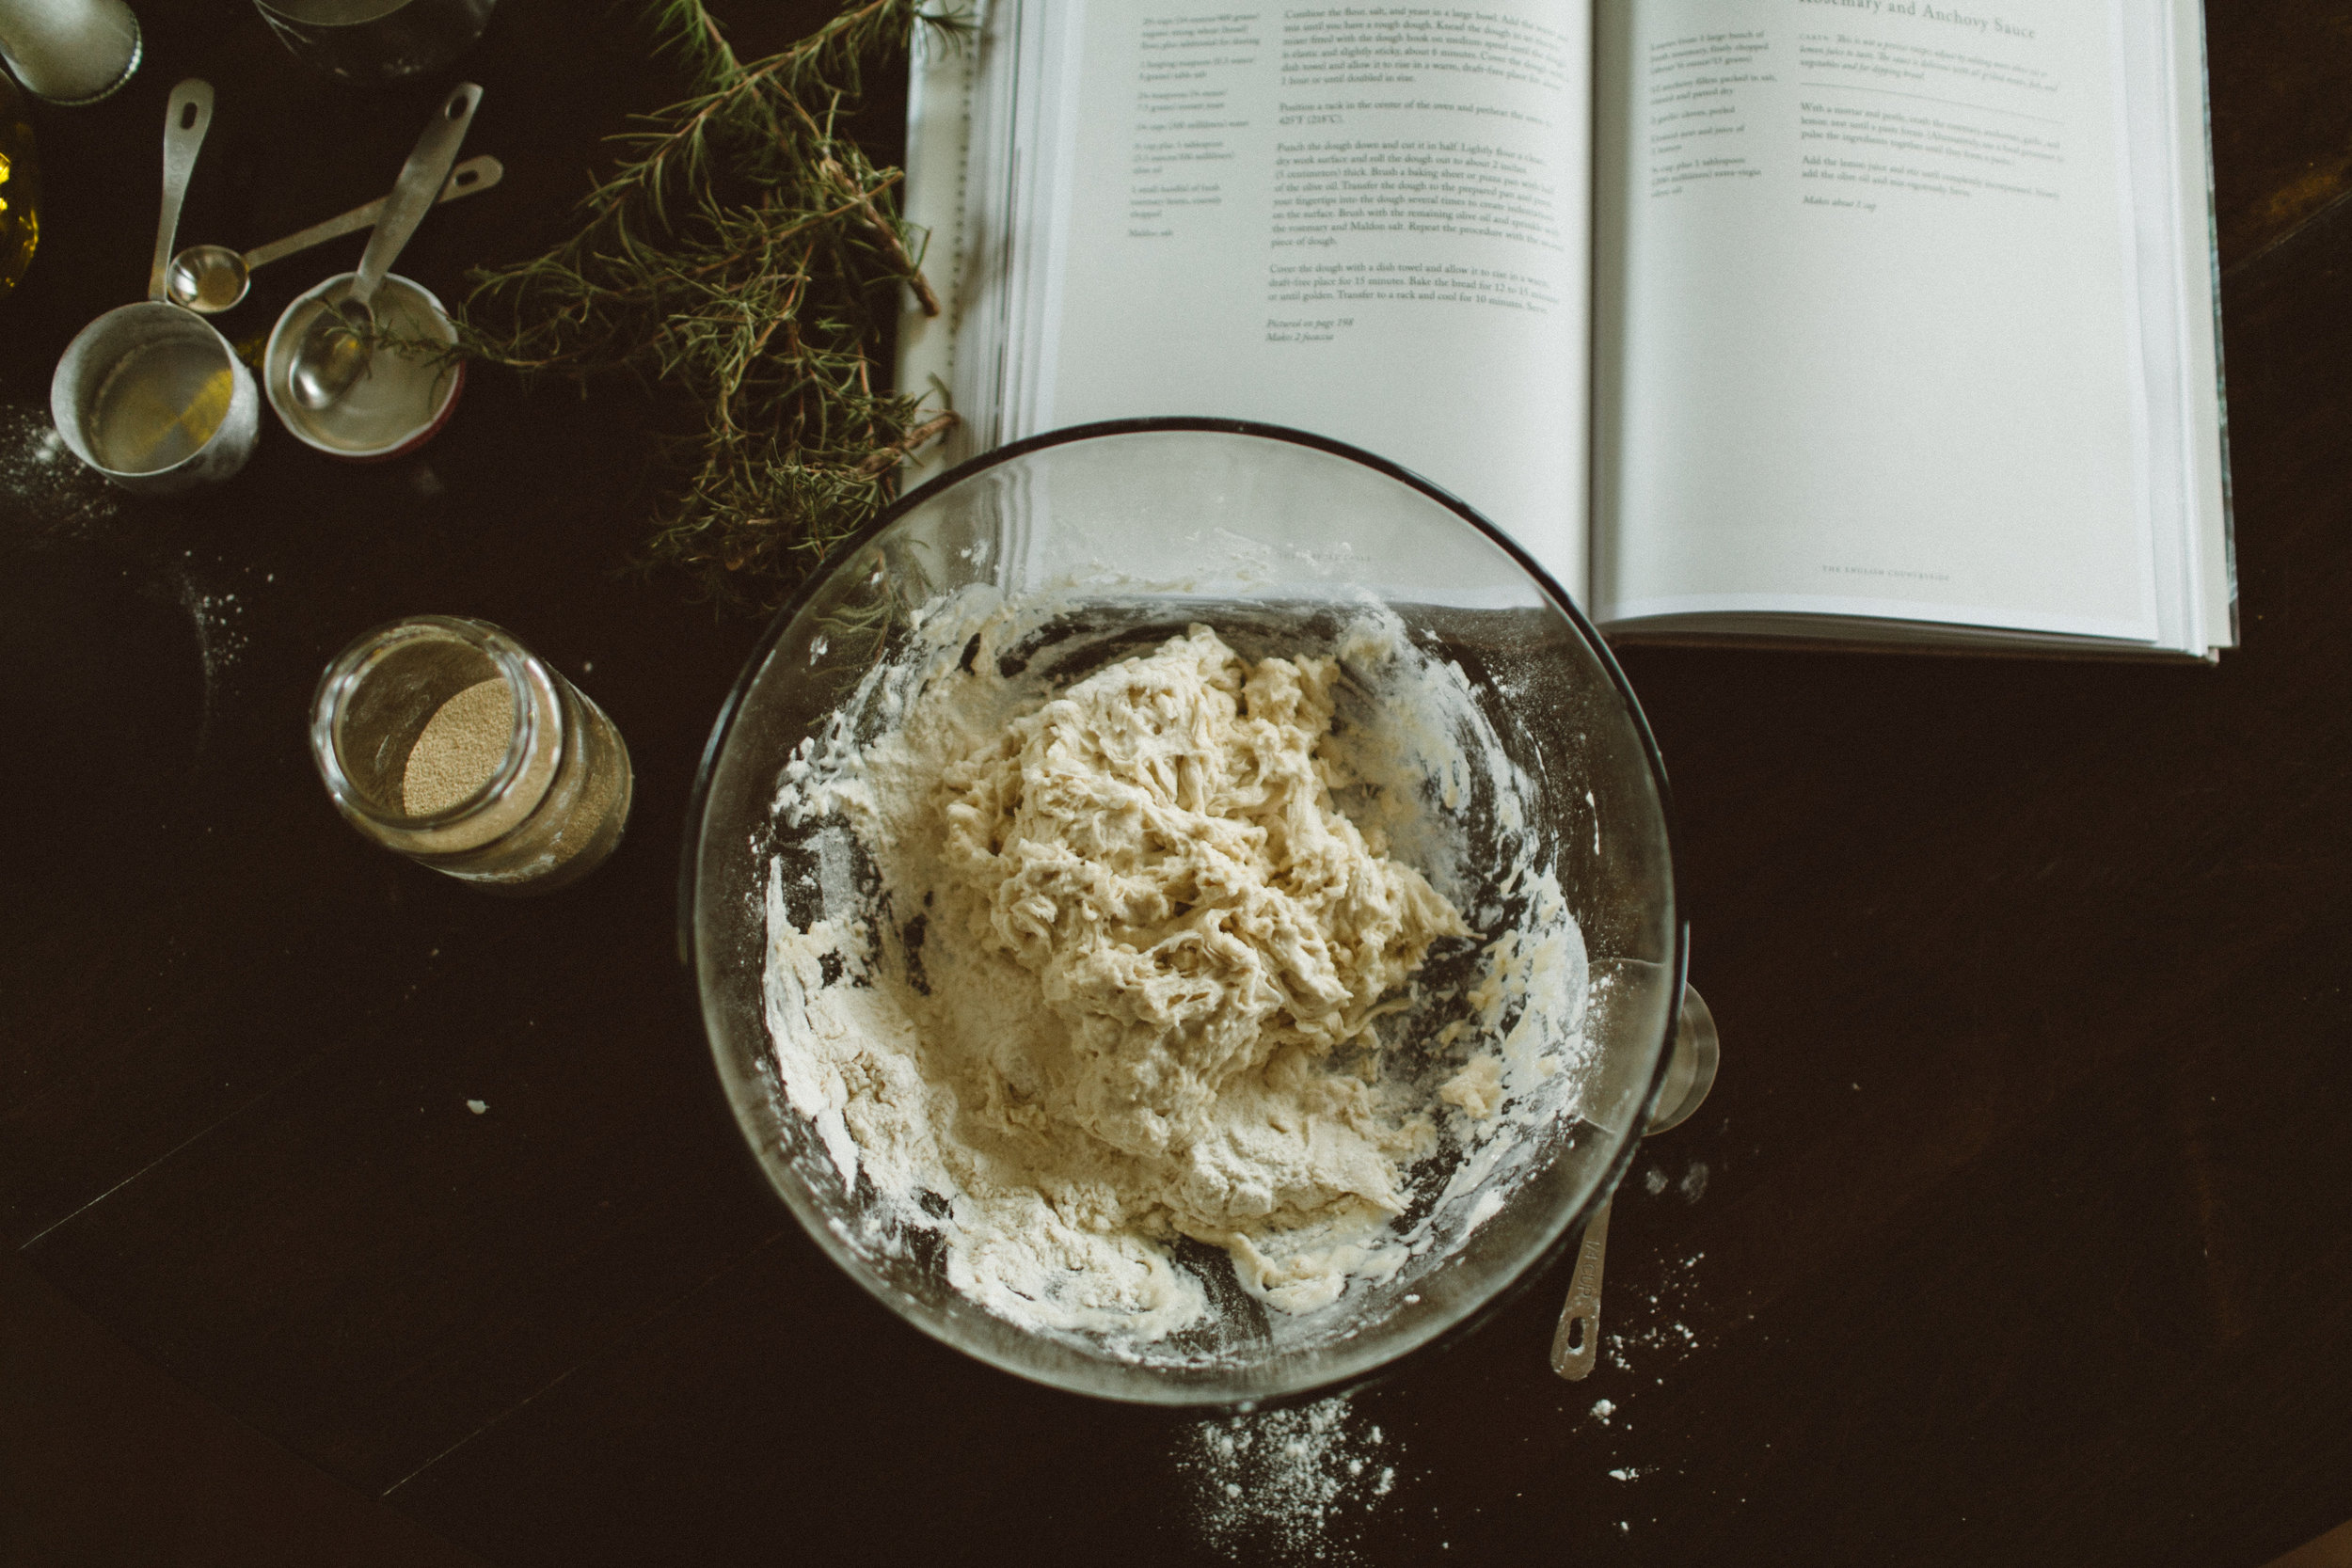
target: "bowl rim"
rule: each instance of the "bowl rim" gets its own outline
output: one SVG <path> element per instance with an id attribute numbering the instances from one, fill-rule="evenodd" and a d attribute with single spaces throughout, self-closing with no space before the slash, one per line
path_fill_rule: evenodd
<path id="1" fill-rule="evenodd" d="M 770 618 L 719 710 L 698 763 L 685 815 L 678 894 L 677 953 L 732 1122 L 763 1179 L 806 1231 L 810 1228 L 756 1148 L 725 1087 L 725 1067 L 701 993 L 694 918 L 699 853 L 714 774 L 747 697 L 791 623 L 848 559 L 931 497 L 995 466 L 1056 446 L 1137 434 L 1201 433 L 1262 438 L 1304 447 L 1353 461 L 1406 485 L 1457 516 L 1505 552 L 1578 629 L 1609 678 L 1640 743 L 1657 794 L 1665 846 L 1672 948 L 1666 963 L 1673 988 L 1661 1049 L 1629 1127 L 1587 1201 L 1548 1243 L 1478 1305 L 1426 1340 L 1370 1368 L 1277 1395 L 1190 1400 L 1076 1388 L 951 1338 L 937 1326 L 905 1311 L 863 1273 L 843 1270 L 899 1320 L 950 1349 L 1028 1382 L 1082 1396 L 1173 1407 L 1266 1409 L 1358 1389 L 1384 1378 L 1413 1356 L 1457 1345 L 1524 1294 L 1581 1238 L 1594 1213 L 1611 1200 L 1636 1155 L 1671 1064 L 1688 972 L 1690 932 L 1679 888 L 1675 807 L 1664 762 L 1644 710 L 1609 645 L 1581 609 L 1540 562 L 1475 508 L 1412 470 L 1344 441 L 1287 426 L 1240 418 L 1154 415 L 1067 426 L 998 446 L 956 465 L 904 494 L 826 554 Z"/>

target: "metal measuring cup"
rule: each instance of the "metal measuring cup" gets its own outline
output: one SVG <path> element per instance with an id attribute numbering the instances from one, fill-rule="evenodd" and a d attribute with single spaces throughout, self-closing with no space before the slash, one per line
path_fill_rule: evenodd
<path id="1" fill-rule="evenodd" d="M 103 314 L 71 341 L 52 379 L 51 416 L 62 439 L 81 461 L 124 489 L 146 496 L 173 494 L 230 477 L 245 465 L 258 437 L 261 399 L 256 381 L 224 338 L 199 316 L 167 300 L 167 278 L 181 206 L 212 115 L 213 88 L 201 80 L 188 79 L 171 90 L 165 137 L 163 204 L 147 299 Z"/>

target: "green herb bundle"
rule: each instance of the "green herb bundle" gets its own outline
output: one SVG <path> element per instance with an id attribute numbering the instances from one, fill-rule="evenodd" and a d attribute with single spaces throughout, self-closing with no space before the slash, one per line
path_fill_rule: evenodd
<path id="1" fill-rule="evenodd" d="M 580 203 L 579 230 L 543 257 L 477 274 L 462 328 L 468 353 L 529 372 L 580 377 L 625 369 L 676 388 L 694 404 L 696 427 L 669 445 L 682 484 L 661 502 L 642 556 L 647 564 L 681 567 L 721 601 L 751 608 L 773 604 L 831 548 L 892 499 L 899 458 L 947 428 L 951 416 L 922 420 L 915 396 L 891 392 L 876 357 L 908 287 L 930 311 L 938 306 L 920 271 L 920 243 L 898 217 L 898 170 L 878 167 L 834 128 L 856 104 L 865 70 L 905 47 L 914 26 L 958 27 L 919 0 L 858 0 L 818 31 L 767 58 L 739 60 L 702 0 L 656 0 L 653 20 L 665 44 L 690 73 L 694 92 L 618 137 L 622 161 Z"/>

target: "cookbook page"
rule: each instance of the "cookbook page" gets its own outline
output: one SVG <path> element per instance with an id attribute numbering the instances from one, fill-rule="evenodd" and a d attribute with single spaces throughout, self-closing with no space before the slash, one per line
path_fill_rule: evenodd
<path id="1" fill-rule="evenodd" d="M 2146 405 L 2115 0 L 1606 0 L 1599 69 L 1618 84 L 1602 239 L 1605 309 L 1613 309 L 1601 381 L 1613 395 L 1598 422 L 1604 527 L 1596 547 L 1595 611 L 1603 621 L 1766 612 L 1865 616 L 2139 640 L 2157 635 Z"/>
<path id="2" fill-rule="evenodd" d="M 1480 0 L 1470 5 L 1227 8 L 1175 0 L 1056 0 L 1050 91 L 1057 100 L 1041 183 L 1041 296 L 1006 430 L 1009 437 L 1100 419 L 1178 414 L 1243 417 L 1295 426 L 1361 446 L 1450 489 L 1510 531 L 1581 598 L 1585 591 L 1591 39 L 1588 0 Z"/>

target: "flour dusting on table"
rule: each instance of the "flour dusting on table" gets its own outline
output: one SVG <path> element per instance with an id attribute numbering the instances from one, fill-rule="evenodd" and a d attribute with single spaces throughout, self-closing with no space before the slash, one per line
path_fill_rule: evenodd
<path id="1" fill-rule="evenodd" d="M 1179 1442 L 1175 1465 L 1193 1494 L 1195 1524 L 1208 1544 L 1231 1560 L 1345 1560 L 1358 1526 L 1384 1505 L 1397 1486 L 1402 1455 L 1396 1441 L 1341 1397 L 1301 1406 L 1223 1417 L 1188 1428 Z"/>

